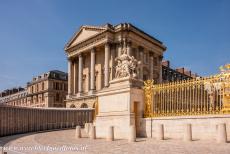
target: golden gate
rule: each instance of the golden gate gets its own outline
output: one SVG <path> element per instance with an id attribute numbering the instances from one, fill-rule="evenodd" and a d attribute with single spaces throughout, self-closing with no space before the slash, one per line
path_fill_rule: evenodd
<path id="1" fill-rule="evenodd" d="M 144 82 L 145 102 L 145 117 L 171 116 L 190 115 L 216 114 L 221 114 L 230 113 L 230 64 L 221 67 L 221 73 L 217 75 L 203 78 L 198 78 L 190 80 L 186 80 L 180 81 L 161 84 L 153 84 L 154 80 L 148 80 Z"/>

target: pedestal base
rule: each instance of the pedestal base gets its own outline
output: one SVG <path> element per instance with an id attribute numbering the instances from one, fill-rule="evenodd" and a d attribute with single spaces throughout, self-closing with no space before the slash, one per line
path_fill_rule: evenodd
<path id="1" fill-rule="evenodd" d="M 112 126 L 114 127 L 114 138 L 117 139 L 128 139 L 130 134 L 129 131 L 130 125 L 135 125 L 135 121 L 134 114 L 131 115 L 129 114 L 125 115 L 121 115 L 107 116 L 98 116 L 96 120 L 96 125 L 97 137 L 102 138 L 106 138 L 108 133 L 109 127 Z"/>
<path id="2" fill-rule="evenodd" d="M 130 125 L 135 125 L 137 132 L 140 125 L 139 119 L 143 116 L 144 102 L 144 96 L 143 91 L 140 87 L 134 85 L 140 84 L 139 80 L 127 78 L 121 78 L 123 79 L 118 79 L 111 81 L 110 85 L 111 86 L 103 90 L 98 93 L 98 114 L 96 118 L 96 129 L 98 137 L 105 138 L 108 133 L 109 126 L 114 126 L 114 135 L 115 139 L 119 138 L 120 139 L 128 139 L 129 137 Z"/>

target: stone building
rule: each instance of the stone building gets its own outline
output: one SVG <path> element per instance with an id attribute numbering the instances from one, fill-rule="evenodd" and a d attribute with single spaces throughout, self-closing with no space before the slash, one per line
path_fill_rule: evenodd
<path id="1" fill-rule="evenodd" d="M 193 73 L 189 70 L 186 69 L 182 67 L 183 68 L 177 68 L 175 69 L 171 68 L 170 63 L 170 61 L 162 61 L 162 81 L 163 83 L 168 82 L 170 82 L 182 80 L 186 80 L 198 77 L 198 75 L 194 73 Z"/>
<path id="2" fill-rule="evenodd" d="M 8 105 L 19 106 L 27 106 L 27 92 L 26 88 L 22 88 L 21 87 L 17 88 L 9 89 L 3 91 L 3 92 L 0 93 L 0 104 L 3 103 L 7 103 Z"/>
<path id="3" fill-rule="evenodd" d="M 30 107 L 65 107 L 65 105 L 64 100 L 67 94 L 67 85 L 68 75 L 65 73 L 60 71 L 54 70 L 55 71 L 50 71 L 34 78 L 31 82 L 27 83 L 27 92 L 28 90 L 27 100 Z"/>
<path id="4" fill-rule="evenodd" d="M 162 67 L 161 62 L 163 57 L 163 53 L 166 49 L 162 42 L 129 23 L 124 23 L 113 26 L 110 23 L 103 26 L 82 26 L 74 35 L 65 47 L 68 59 L 68 73 L 69 77 L 68 84 L 68 94 L 66 102 L 68 107 L 93 107 L 96 100 L 97 93 L 109 87 L 110 85 L 110 81 L 114 79 L 115 75 L 115 69 L 117 65 L 115 60 L 125 52 L 126 52 L 128 56 L 133 56 L 138 62 L 137 75 L 140 80 L 154 79 L 157 82 L 161 82 L 162 77 L 161 74 Z"/>
<path id="5" fill-rule="evenodd" d="M 68 80 L 67 82 L 68 74 L 57 70 L 53 70 L 33 78 L 31 82 L 28 82 L 26 87 L 25 89 L 17 90 L 19 91 L 14 90 L 14 93 L 9 91 L 7 96 L 6 94 L 7 90 L 1 93 L 0 101 L 1 103 L 5 103 L 9 105 L 19 106 L 36 107 L 64 107 L 66 106 L 64 100 L 66 98 L 67 92 Z"/>

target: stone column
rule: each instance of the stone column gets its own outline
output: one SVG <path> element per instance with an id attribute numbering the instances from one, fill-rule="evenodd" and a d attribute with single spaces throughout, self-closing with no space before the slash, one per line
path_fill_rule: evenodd
<path id="1" fill-rule="evenodd" d="M 115 57 L 116 53 L 115 54 L 116 50 L 115 52 L 116 47 L 114 43 L 111 47 L 111 75 L 110 80 L 112 80 L 115 76 L 115 61 L 116 55 Z"/>
<path id="2" fill-rule="evenodd" d="M 91 60 L 90 75 L 90 89 L 91 91 L 95 90 L 95 48 L 91 49 Z"/>
<path id="3" fill-rule="evenodd" d="M 72 80 L 71 82 L 72 78 L 72 62 L 69 58 L 68 61 L 68 95 L 71 95 L 72 93 L 72 88 L 71 84 Z"/>
<path id="4" fill-rule="evenodd" d="M 90 85 L 91 85 L 90 81 L 91 83 L 90 79 L 91 81 L 91 77 L 90 73 L 91 75 L 90 70 L 89 68 L 87 75 L 87 84 L 88 82 L 87 88 L 87 92 L 88 92 L 92 91 L 90 90 L 91 88 Z"/>
<path id="5" fill-rule="evenodd" d="M 127 43 L 127 55 L 132 56 L 132 42 L 130 41 L 128 42 Z"/>
<path id="6" fill-rule="evenodd" d="M 109 64 L 110 50 L 110 45 L 111 44 L 107 43 L 105 45 L 105 53 L 104 68 L 104 87 L 108 87 L 109 85 Z"/>
<path id="7" fill-rule="evenodd" d="M 83 79 L 82 81 L 83 77 L 83 59 L 82 54 L 79 54 L 78 58 L 79 56 L 79 62 L 78 67 L 79 65 L 78 72 L 78 92 L 79 94 L 82 93 L 83 89 Z"/>
<path id="8" fill-rule="evenodd" d="M 77 81 L 78 83 L 77 78 L 78 78 L 77 75 L 78 77 L 77 71 L 78 73 L 77 67 L 77 63 L 75 60 L 74 65 L 74 70 L 73 68 L 74 72 L 73 70 L 74 74 L 73 76 L 74 80 L 73 78 L 74 82 L 73 81 L 74 85 L 73 87 L 74 89 L 74 94 L 77 94 L 78 86 L 76 85 L 78 85 Z"/>
<path id="9" fill-rule="evenodd" d="M 118 57 L 121 56 L 122 52 L 122 42 L 121 42 L 117 43 L 118 56 L 117 54 Z"/>

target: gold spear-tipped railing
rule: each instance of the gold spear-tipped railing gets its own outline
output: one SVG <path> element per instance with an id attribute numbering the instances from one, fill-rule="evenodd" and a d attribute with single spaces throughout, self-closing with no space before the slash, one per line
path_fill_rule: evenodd
<path id="1" fill-rule="evenodd" d="M 153 84 L 152 80 L 145 81 L 144 91 L 145 95 L 145 117 L 171 116 L 192 115 L 215 114 L 219 114 L 230 113 L 230 65 L 225 65 L 225 69 L 222 68 L 221 74 L 213 76 L 202 78 L 198 78 L 190 80 L 186 80 L 168 83 L 162 84 Z"/>

